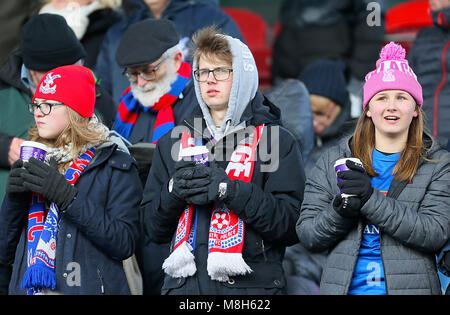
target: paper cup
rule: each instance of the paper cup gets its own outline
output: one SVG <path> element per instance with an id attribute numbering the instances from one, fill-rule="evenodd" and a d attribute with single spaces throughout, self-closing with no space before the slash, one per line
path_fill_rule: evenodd
<path id="1" fill-rule="evenodd" d="M 363 167 L 363 165 L 361 161 L 357 158 L 344 158 L 340 159 L 335 162 L 334 167 L 337 179 L 338 182 L 345 181 L 337 176 L 338 172 L 343 171 L 350 170 L 345 164 L 347 160 L 349 160 L 353 161 Z M 343 198 L 352 197 L 350 196 L 355 196 L 357 195 L 349 194 L 344 194 L 340 188 L 341 197 Z"/>
<path id="2" fill-rule="evenodd" d="M 179 159 L 184 159 L 188 158 L 191 159 L 191 158 L 195 160 L 197 164 L 204 164 L 208 166 L 208 156 L 209 150 L 205 147 L 207 146 L 196 146 L 192 147 L 188 147 L 180 151 Z"/>
<path id="3" fill-rule="evenodd" d="M 30 141 L 23 141 L 21 145 L 20 154 L 20 158 L 25 162 L 29 160 L 32 157 L 43 162 L 44 162 L 47 151 L 47 147 L 43 144 L 38 142 Z"/>

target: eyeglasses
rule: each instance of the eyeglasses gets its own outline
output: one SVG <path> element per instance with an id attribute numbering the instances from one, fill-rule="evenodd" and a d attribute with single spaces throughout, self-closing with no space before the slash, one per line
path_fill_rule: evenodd
<path id="1" fill-rule="evenodd" d="M 52 107 L 60 105 L 65 105 L 62 103 L 39 103 L 41 104 L 33 103 L 29 103 L 28 105 L 28 109 L 31 114 L 33 114 L 38 107 L 42 114 L 47 115 L 49 115 L 52 109 Z"/>
<path id="2" fill-rule="evenodd" d="M 123 72 L 123 74 L 130 82 L 134 83 L 138 80 L 138 76 L 147 81 L 152 81 L 156 79 L 156 72 L 168 58 L 169 57 L 165 57 L 162 61 L 150 70 L 146 69 L 142 71 L 130 71 L 129 69 L 125 68 Z"/>
<path id="3" fill-rule="evenodd" d="M 215 80 L 219 81 L 223 81 L 229 79 L 231 72 L 233 72 L 233 69 L 225 68 L 217 68 L 212 70 L 206 69 L 199 69 L 194 71 L 194 77 L 197 81 L 202 82 L 206 82 L 208 79 L 210 73 L 213 73 Z"/>

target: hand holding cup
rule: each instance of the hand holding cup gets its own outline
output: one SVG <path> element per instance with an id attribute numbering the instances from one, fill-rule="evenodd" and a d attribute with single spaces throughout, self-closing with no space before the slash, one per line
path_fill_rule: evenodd
<path id="1" fill-rule="evenodd" d="M 371 180 L 369 176 L 366 172 L 360 160 L 355 158 L 345 158 L 345 164 L 342 164 L 343 159 L 336 161 L 342 163 L 335 165 L 336 174 L 338 181 L 338 186 L 340 189 L 342 198 L 351 197 L 358 197 L 361 201 L 361 207 L 365 204 L 370 197 L 373 191 Z"/>

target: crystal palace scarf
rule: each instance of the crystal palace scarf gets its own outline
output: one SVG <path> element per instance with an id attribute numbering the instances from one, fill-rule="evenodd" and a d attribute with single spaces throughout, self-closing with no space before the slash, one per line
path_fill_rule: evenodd
<path id="1" fill-rule="evenodd" d="M 152 108 L 144 106 L 133 96 L 130 85 L 124 92 L 120 100 L 114 128 L 119 134 L 126 138 L 128 138 L 141 110 L 145 112 L 150 111 L 157 113 L 156 121 L 154 126 L 152 143 L 156 144 L 159 138 L 175 127 L 175 125 L 172 105 L 178 98 L 184 89 L 189 80 L 191 73 L 191 67 L 189 63 L 183 62 L 179 69 L 177 78 L 171 86 L 171 90 L 160 98 L 160 99 Z"/>
<path id="2" fill-rule="evenodd" d="M 242 256 L 245 231 L 245 223 L 223 204 L 219 206 L 215 205 L 212 211 L 209 234 L 208 249 L 207 271 L 211 279 L 223 282 L 228 281 L 230 276 L 241 275 L 252 272 L 251 268 L 247 265 Z M 194 258 L 197 221 L 196 208 L 191 204 L 186 207 L 179 220 L 176 232 L 173 251 L 162 266 L 165 272 L 172 277 L 176 278 L 192 276 L 197 271 Z M 227 165 L 226 172 L 230 179 L 234 180 L 238 179 L 249 183 L 252 177 L 256 158 L 256 149 L 263 131 L 264 125 L 259 125 L 249 137 L 239 142 Z M 180 145 L 180 159 L 184 149 L 198 145 L 192 136 L 184 131 Z M 194 159 L 199 163 L 207 164 L 205 154 L 194 155 Z"/>
<path id="3" fill-rule="evenodd" d="M 60 220 L 59 210 L 57 205 L 52 202 L 45 219 L 45 200 L 40 194 L 32 193 L 31 201 L 28 218 L 28 231 L 27 235 L 28 243 L 28 252 L 27 267 L 22 283 L 22 288 L 27 289 L 27 294 L 32 295 L 40 293 L 47 288 L 55 291 L 56 285 L 55 265 L 56 245 Z M 93 147 L 79 156 L 69 167 L 65 174 L 65 178 L 73 186 L 81 174 L 92 159 L 97 148 Z"/>

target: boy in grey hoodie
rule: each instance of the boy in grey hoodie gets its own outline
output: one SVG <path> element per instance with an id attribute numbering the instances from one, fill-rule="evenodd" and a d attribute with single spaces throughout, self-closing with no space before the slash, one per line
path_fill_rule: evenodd
<path id="1" fill-rule="evenodd" d="M 163 243 L 172 241 L 171 253 L 162 266 L 166 274 L 162 294 L 280 294 L 285 292 L 285 281 L 282 265 L 285 247 L 297 243 L 294 227 L 303 197 L 304 181 L 304 171 L 299 147 L 293 136 L 280 125 L 280 111 L 258 92 L 258 75 L 254 59 L 248 47 L 238 40 L 218 33 L 213 27 L 199 31 L 195 37 L 194 69 L 195 89 L 199 106 L 194 109 L 192 116 L 163 137 L 158 142 L 141 204 L 147 233 L 152 241 Z"/>

